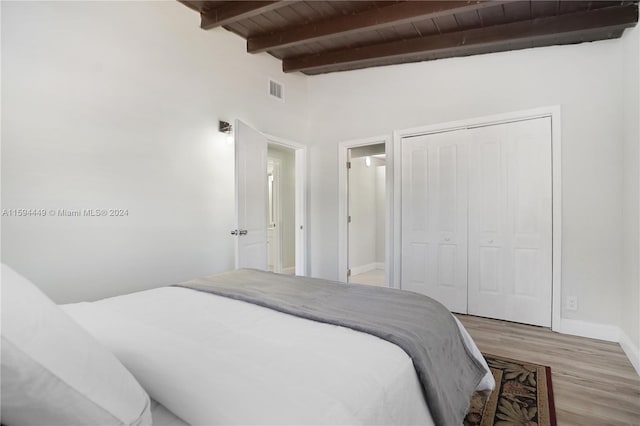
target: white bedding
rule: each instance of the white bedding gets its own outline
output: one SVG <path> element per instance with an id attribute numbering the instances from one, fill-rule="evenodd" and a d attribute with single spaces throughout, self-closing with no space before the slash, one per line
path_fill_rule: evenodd
<path id="1" fill-rule="evenodd" d="M 247 303 L 178 287 L 166 287 L 88 303 L 66 305 L 62 308 L 110 349 L 135 376 L 152 398 L 191 425 L 242 424 L 332 424 L 404 424 L 433 425 L 432 419 L 423 398 L 420 384 L 409 356 L 396 345 L 361 332 L 299 318 Z M 489 372 L 478 390 L 493 389 L 494 382 Z M 474 353 L 485 362 L 465 330 L 465 340 Z"/>
<path id="2" fill-rule="evenodd" d="M 153 426 L 189 426 L 188 424 L 179 418 L 165 407 L 156 401 L 152 399 L 151 402 L 151 411 L 153 423 Z"/>

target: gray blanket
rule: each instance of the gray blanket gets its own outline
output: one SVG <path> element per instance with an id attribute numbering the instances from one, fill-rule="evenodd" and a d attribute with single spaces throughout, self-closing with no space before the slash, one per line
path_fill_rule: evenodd
<path id="1" fill-rule="evenodd" d="M 324 280 L 275 274 L 266 272 L 245 269 L 185 282 L 177 285 L 251 303 L 303 318 L 346 327 L 373 335 L 393 343 L 401 348 L 411 357 L 424 391 L 424 395 L 435 424 L 444 426 L 461 425 L 469 407 L 471 396 L 484 374 L 484 369 L 467 348 L 455 320 L 447 309 L 437 301 L 422 295 L 406 291 L 360 285 L 348 285 Z"/>

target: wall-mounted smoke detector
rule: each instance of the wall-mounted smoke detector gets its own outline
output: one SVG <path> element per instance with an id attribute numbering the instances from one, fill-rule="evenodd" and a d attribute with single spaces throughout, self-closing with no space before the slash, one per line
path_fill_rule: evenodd
<path id="1" fill-rule="evenodd" d="M 270 79 L 269 80 L 269 95 L 272 97 L 277 99 L 281 101 L 284 101 L 284 88 L 282 84 L 274 80 Z"/>

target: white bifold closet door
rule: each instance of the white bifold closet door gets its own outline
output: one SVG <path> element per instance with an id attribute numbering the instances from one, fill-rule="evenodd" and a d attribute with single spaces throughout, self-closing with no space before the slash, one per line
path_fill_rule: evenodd
<path id="1" fill-rule="evenodd" d="M 467 180 L 468 166 L 466 133 L 446 132 L 402 139 L 402 288 L 428 295 L 441 302 L 452 312 L 467 313 Z"/>
<path id="2" fill-rule="evenodd" d="M 401 286 L 405 289 L 422 293 L 439 300 L 451 311 L 550 327 L 552 283 L 551 128 L 550 117 L 404 138 L 402 142 L 402 253 Z"/>
<path id="3" fill-rule="evenodd" d="M 471 157 L 469 164 L 469 250 L 468 313 L 476 315 L 543 326 L 551 326 L 552 272 L 552 214 L 551 121 L 549 117 L 473 129 L 469 130 Z"/>

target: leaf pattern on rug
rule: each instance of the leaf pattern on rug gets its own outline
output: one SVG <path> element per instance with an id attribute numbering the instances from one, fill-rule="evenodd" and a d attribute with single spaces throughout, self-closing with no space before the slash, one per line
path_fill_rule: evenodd
<path id="1" fill-rule="evenodd" d="M 495 417 L 503 421 L 497 421 L 493 424 L 496 426 L 511 426 L 515 425 L 532 426 L 537 426 L 537 422 L 533 420 L 536 418 L 537 410 L 535 406 L 531 407 L 527 407 L 527 405 L 521 405 L 518 401 L 510 402 L 505 398 L 501 398 L 498 408 L 498 412 Z"/>
<path id="2" fill-rule="evenodd" d="M 509 396 L 530 398 L 531 399 L 536 399 L 536 387 L 524 385 L 525 384 L 514 381 L 503 382 L 503 393 Z"/>
<path id="3" fill-rule="evenodd" d="M 496 379 L 496 390 L 497 394 L 488 399 L 480 394 L 476 393 L 471 402 L 469 412 L 464 421 L 465 426 L 491 425 L 496 426 L 549 426 L 548 419 L 540 423 L 540 408 L 538 403 L 539 385 L 540 380 L 546 382 L 546 376 L 545 367 L 538 365 L 486 355 L 484 356 Z M 550 418 L 546 410 L 545 420 Z M 548 407 L 547 403 L 544 407 Z"/>
<path id="4" fill-rule="evenodd" d="M 536 369 L 530 367 L 525 364 L 518 364 L 504 360 L 492 359 L 489 360 L 487 360 L 490 367 L 492 367 L 503 370 L 505 373 L 505 379 L 509 380 L 516 379 L 520 382 L 529 384 L 536 387 Z"/>

